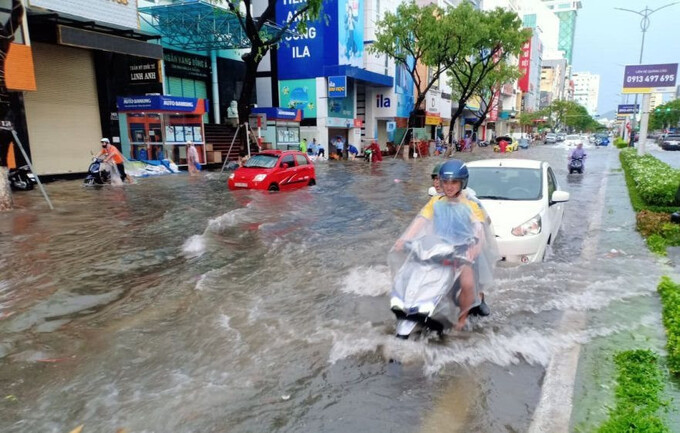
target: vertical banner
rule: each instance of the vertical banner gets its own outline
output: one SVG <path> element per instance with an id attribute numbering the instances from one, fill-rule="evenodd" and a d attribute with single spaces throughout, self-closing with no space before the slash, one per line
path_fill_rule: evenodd
<path id="1" fill-rule="evenodd" d="M 519 59 L 519 68 L 523 75 L 518 81 L 518 85 L 521 91 L 525 93 L 529 91 L 530 64 L 531 62 L 531 38 L 522 46 L 522 50 Z"/>
<path id="2" fill-rule="evenodd" d="M 364 23 L 363 0 L 346 0 L 337 2 L 338 6 L 338 64 L 346 64 L 359 67 L 363 67 Z"/>
<path id="3" fill-rule="evenodd" d="M 489 103 L 491 107 L 487 119 L 490 122 L 495 122 L 498 120 L 499 106 L 500 94 L 500 90 L 496 90 L 493 95 Z"/>

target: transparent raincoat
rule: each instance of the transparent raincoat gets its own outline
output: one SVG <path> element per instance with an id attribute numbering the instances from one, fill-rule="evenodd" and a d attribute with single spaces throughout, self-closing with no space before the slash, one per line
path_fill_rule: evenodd
<path id="1" fill-rule="evenodd" d="M 439 330 L 446 329 L 456 322 L 461 314 L 480 304 L 479 292 L 485 290 L 493 280 L 493 270 L 499 256 L 494 233 L 488 216 L 479 202 L 470 191 L 464 190 L 458 200 L 452 201 L 442 196 L 432 197 L 419 213 L 389 253 L 388 260 L 393 278 L 391 306 L 398 319 L 414 322 Z M 475 282 L 474 302 L 466 307 L 460 305 L 458 298 L 460 294 L 459 277 L 463 266 L 472 266 Z"/>

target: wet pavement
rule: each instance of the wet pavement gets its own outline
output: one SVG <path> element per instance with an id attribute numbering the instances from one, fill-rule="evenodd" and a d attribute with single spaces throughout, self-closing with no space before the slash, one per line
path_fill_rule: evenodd
<path id="1" fill-rule="evenodd" d="M 655 288 L 663 269 L 637 235 L 615 149 L 589 149 L 586 175 L 566 174 L 566 150 L 555 146 L 539 146 L 510 156 L 550 161 L 562 186 L 571 193 L 560 234 L 546 263 L 498 268 L 496 284 L 487 296 L 494 314 L 475 322 L 468 338 L 450 336 L 441 341 L 402 341 L 394 339 L 394 319 L 388 308 L 389 278 L 385 255 L 426 199 L 430 171 L 437 160 L 387 160 L 377 165 L 337 162 L 317 163 L 317 186 L 290 193 L 227 192 L 226 177 L 213 172 L 195 179 L 184 175 L 145 179 L 122 188 L 86 189 L 77 181 L 49 183 L 48 191 L 57 211 L 48 212 L 37 191 L 15 196 L 18 210 L 0 217 L 0 340 L 0 432 L 65 432 L 85 423 L 84 432 L 112 432 L 125 427 L 131 432 L 525 432 L 540 398 L 545 369 L 554 355 L 582 344 L 580 378 L 606 370 L 605 351 L 639 342 L 658 346 L 660 322 Z M 576 401 L 590 402 L 591 411 L 576 409 L 571 425 L 592 427 L 603 415 L 596 410 L 612 395 L 587 383 L 576 383 Z M 585 315 L 584 327 L 570 326 L 562 320 L 566 312 Z M 496 156 L 487 148 L 463 156 L 467 160 Z"/>

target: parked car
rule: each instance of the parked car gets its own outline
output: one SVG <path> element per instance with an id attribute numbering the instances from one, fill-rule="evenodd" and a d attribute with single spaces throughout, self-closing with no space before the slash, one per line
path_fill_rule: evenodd
<path id="1" fill-rule="evenodd" d="M 506 261 L 516 263 L 527 263 L 541 261 L 545 258 L 547 246 L 553 244 L 559 231 L 563 216 L 565 204 L 569 199 L 569 193 L 562 190 L 550 165 L 546 162 L 521 159 L 488 159 L 466 163 L 470 174 L 468 187 L 473 189 L 490 216 L 502 258 Z"/>
<path id="2" fill-rule="evenodd" d="M 313 164 L 306 154 L 298 151 L 267 150 L 260 153 L 255 154 L 229 176 L 228 183 L 229 189 L 256 189 L 274 191 L 282 191 L 315 185 L 315 169 Z"/>
<path id="3" fill-rule="evenodd" d="M 672 151 L 680 150 L 680 134 L 668 134 L 665 138 L 663 142 L 661 143 L 661 147 L 663 150 Z"/>
<path id="4" fill-rule="evenodd" d="M 579 144 L 583 144 L 583 140 L 582 139 L 579 135 L 574 134 L 572 135 L 567 135 L 564 141 L 567 146 L 570 147 L 575 147 Z"/>
<path id="5" fill-rule="evenodd" d="M 495 138 L 496 143 L 493 148 L 494 152 L 500 152 L 500 147 L 498 144 L 501 140 L 505 140 L 508 144 L 506 147 L 506 152 L 510 152 L 517 151 L 519 143 L 516 139 L 510 136 L 499 136 Z"/>
<path id="6" fill-rule="evenodd" d="M 545 139 L 544 143 L 547 144 L 555 144 L 557 141 L 557 135 L 554 133 L 547 133 L 545 137 Z"/>
<path id="7" fill-rule="evenodd" d="M 565 141 L 567 134 L 563 133 L 558 133 L 557 132 L 556 137 L 557 142 Z"/>

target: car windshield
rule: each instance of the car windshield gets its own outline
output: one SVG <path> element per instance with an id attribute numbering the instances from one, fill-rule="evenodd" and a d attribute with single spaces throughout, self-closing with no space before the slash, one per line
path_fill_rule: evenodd
<path id="1" fill-rule="evenodd" d="M 580 140 L 580 136 L 576 135 L 569 135 L 565 138 L 568 140 Z"/>
<path id="2" fill-rule="evenodd" d="M 541 170 L 537 169 L 505 167 L 468 167 L 469 171 L 469 179 L 468 186 L 474 190 L 479 199 L 510 200 L 537 200 L 541 198 L 542 187 Z"/>
<path id="3" fill-rule="evenodd" d="M 666 140 L 680 140 L 680 135 L 668 135 L 666 138 Z"/>
<path id="4" fill-rule="evenodd" d="M 258 154 L 253 156 L 245 162 L 244 167 L 253 168 L 272 168 L 276 166 L 276 163 L 279 157 L 278 155 L 266 154 Z"/>
<path id="5" fill-rule="evenodd" d="M 557 135 L 553 133 L 549 133 L 545 135 L 548 137 L 554 137 Z"/>

